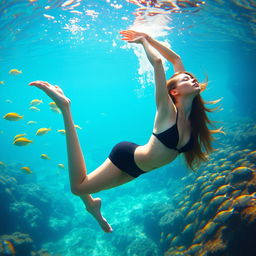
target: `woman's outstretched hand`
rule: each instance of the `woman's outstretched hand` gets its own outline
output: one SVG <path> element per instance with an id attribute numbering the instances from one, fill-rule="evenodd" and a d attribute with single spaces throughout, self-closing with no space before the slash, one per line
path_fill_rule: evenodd
<path id="1" fill-rule="evenodd" d="M 127 41 L 130 43 L 142 43 L 144 39 L 148 36 L 146 33 L 134 31 L 132 30 L 126 30 L 118 32 L 123 36 L 122 40 Z"/>
<path id="2" fill-rule="evenodd" d="M 34 81 L 28 84 L 31 86 L 35 86 L 40 89 L 44 91 L 56 104 L 61 110 L 63 110 L 70 105 L 70 99 L 65 96 L 61 88 L 56 85 L 51 85 L 50 83 L 43 81 Z"/>

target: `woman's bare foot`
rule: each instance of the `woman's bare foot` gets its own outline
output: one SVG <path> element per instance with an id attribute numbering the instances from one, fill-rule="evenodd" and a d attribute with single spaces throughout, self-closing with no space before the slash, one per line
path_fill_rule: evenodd
<path id="1" fill-rule="evenodd" d="M 42 90 L 55 102 L 58 107 L 62 110 L 66 107 L 70 105 L 70 99 L 65 96 L 61 88 L 55 85 L 52 85 L 47 82 L 43 81 L 34 81 L 28 84 L 31 86 L 35 86 Z"/>
<path id="2" fill-rule="evenodd" d="M 113 230 L 106 220 L 101 214 L 100 210 L 101 206 L 101 199 L 99 198 L 94 198 L 93 201 L 94 202 L 90 205 L 86 206 L 86 210 L 93 215 L 93 216 L 97 221 L 100 225 L 104 231 L 108 233 L 113 232 Z"/>

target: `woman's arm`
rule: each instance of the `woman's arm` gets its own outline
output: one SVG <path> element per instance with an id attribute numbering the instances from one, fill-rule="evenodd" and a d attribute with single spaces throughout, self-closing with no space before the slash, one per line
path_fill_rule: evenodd
<path id="1" fill-rule="evenodd" d="M 142 44 L 143 47 L 148 58 L 154 69 L 154 73 L 156 89 L 156 101 L 157 109 L 159 110 L 161 109 L 162 111 L 166 110 L 170 110 L 170 106 L 173 106 L 172 101 L 168 94 L 168 92 L 166 84 L 166 78 L 164 69 L 161 58 L 160 58 L 153 52 L 151 47 L 148 42 L 144 37 L 140 37 L 133 39 L 129 40 L 130 43 L 137 43 Z"/>
<path id="2" fill-rule="evenodd" d="M 185 69 L 181 59 L 179 55 L 173 51 L 157 41 L 148 35 L 146 35 L 146 39 L 150 44 L 152 46 L 165 58 L 173 64 L 174 70 L 176 72 L 185 71 Z"/>
<path id="3" fill-rule="evenodd" d="M 173 51 L 162 44 L 155 40 L 145 33 L 131 30 L 126 30 L 128 31 L 121 31 L 120 34 L 121 34 L 125 37 L 127 37 L 122 40 L 128 40 L 128 42 L 132 39 L 139 37 L 144 37 L 149 43 L 152 46 L 165 58 L 173 64 L 174 70 L 176 72 L 185 71 L 185 69 L 181 59 L 180 56 Z"/>

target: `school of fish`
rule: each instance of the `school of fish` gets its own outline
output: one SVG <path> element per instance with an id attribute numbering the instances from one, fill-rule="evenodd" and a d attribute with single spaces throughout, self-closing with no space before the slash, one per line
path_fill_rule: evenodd
<path id="1" fill-rule="evenodd" d="M 32 126 L 30 125 L 34 126 L 37 125 L 38 121 L 32 120 L 26 120 L 22 114 L 15 112 L 9 112 L 4 115 L 3 118 L 4 119 L 8 121 L 15 122 L 23 120 L 25 121 L 27 125 Z M 21 147 L 29 145 L 34 142 L 27 135 L 27 133 L 22 133 L 14 135 L 13 140 L 13 145 Z M 40 110 L 39 105 L 43 105 L 43 100 L 39 99 L 33 99 L 30 101 L 30 105 L 29 110 L 37 112 L 41 111 Z M 51 128 L 43 127 L 37 129 L 35 133 L 36 136 L 44 136 L 49 132 L 51 131 Z M 51 107 L 49 109 L 53 112 L 58 114 L 62 114 L 60 110 L 57 106 L 55 102 L 51 102 L 47 104 Z M 15 75 L 15 76 L 23 74 L 22 70 L 16 69 L 11 69 L 9 72 L 10 75 Z M 25 166 L 20 169 L 25 173 L 27 174 L 31 174 L 33 173 L 30 167 L 26 166 Z M 46 154 L 44 153 L 40 155 L 40 158 L 46 160 L 50 160 L 51 158 Z M 59 169 L 64 170 L 65 168 L 64 164 L 60 163 L 56 165 Z M 57 132 L 61 134 L 65 135 L 66 133 L 65 129 L 58 129 Z M 4 162 L 0 161 L 0 166 L 4 166 L 8 165 Z M 74 127 L 81 130 L 82 129 L 79 125 L 75 124 Z M 4 81 L 0 81 L 1 86 L 2 85 L 6 85 Z M 9 99 L 7 99 L 6 102 L 10 103 L 14 103 Z M 5 132 L 1 130 L 1 134 Z"/>

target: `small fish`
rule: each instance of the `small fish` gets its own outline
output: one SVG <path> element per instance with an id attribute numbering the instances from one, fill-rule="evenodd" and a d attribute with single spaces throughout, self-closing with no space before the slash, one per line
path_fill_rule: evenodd
<path id="1" fill-rule="evenodd" d="M 13 143 L 14 145 L 19 146 L 25 146 L 33 142 L 31 141 L 33 140 L 30 140 L 24 137 L 20 137 L 22 138 L 17 138 Z"/>
<path id="2" fill-rule="evenodd" d="M 72 4 L 75 0 L 68 0 L 64 2 L 61 6 L 61 7 L 65 7 Z"/>
<path id="3" fill-rule="evenodd" d="M 223 223 L 230 218 L 233 213 L 234 213 L 234 209 L 233 208 L 231 209 L 218 212 L 216 216 L 214 217 L 213 221 L 216 223 Z"/>
<path id="4" fill-rule="evenodd" d="M 32 173 L 31 169 L 28 167 L 23 167 L 20 169 L 25 171 L 25 173 Z"/>
<path id="5" fill-rule="evenodd" d="M 225 177 L 226 178 L 223 174 L 222 176 L 218 176 L 213 180 L 213 184 L 216 185 L 224 185 L 225 181 Z"/>
<path id="6" fill-rule="evenodd" d="M 186 215 L 189 209 L 189 207 L 185 206 L 182 207 L 178 210 L 184 215 Z"/>
<path id="7" fill-rule="evenodd" d="M 210 221 L 202 228 L 202 232 L 207 235 L 212 235 L 215 230 L 216 230 L 217 226 L 217 224 L 215 222 L 211 221 Z"/>
<path id="8" fill-rule="evenodd" d="M 54 108 L 57 108 L 57 106 L 55 102 L 51 102 L 47 105 L 49 105 Z"/>
<path id="9" fill-rule="evenodd" d="M 242 208 L 247 206 L 251 201 L 251 200 L 255 200 L 256 198 L 256 192 L 253 193 L 249 195 L 241 195 L 235 198 L 233 202 L 233 207 L 238 208 Z"/>
<path id="10" fill-rule="evenodd" d="M 230 173 L 233 177 L 232 176 L 233 180 L 238 181 L 242 181 L 248 179 L 249 179 L 253 176 L 253 172 L 250 168 L 242 166 L 238 167 L 232 170 L 232 172 Z"/>
<path id="11" fill-rule="evenodd" d="M 171 241 L 171 245 L 174 246 L 178 245 L 180 243 L 180 239 L 178 235 L 176 235 L 176 237 L 175 235 Z"/>
<path id="12" fill-rule="evenodd" d="M 194 181 L 198 182 L 202 182 L 206 181 L 207 177 L 206 175 L 204 176 L 200 176 Z"/>
<path id="13" fill-rule="evenodd" d="M 173 238 L 173 234 L 171 233 L 167 234 L 167 235 L 165 239 L 168 240 L 172 239 Z"/>
<path id="14" fill-rule="evenodd" d="M 185 219 L 187 220 L 195 216 L 196 211 L 195 210 L 191 210 L 186 214 Z"/>
<path id="15" fill-rule="evenodd" d="M 3 255 L 10 256 L 14 256 L 16 252 L 15 251 L 13 244 L 9 241 L 8 240 L 3 240 L 2 243 L 3 252 L 2 250 Z"/>
<path id="16" fill-rule="evenodd" d="M 9 72 L 9 74 L 16 75 L 20 74 L 23 72 L 21 70 L 13 69 L 12 68 Z"/>
<path id="17" fill-rule="evenodd" d="M 61 114 L 61 112 L 59 108 L 57 107 L 50 107 L 50 109 L 51 111 L 56 113 Z"/>
<path id="18" fill-rule="evenodd" d="M 40 109 L 34 106 L 31 106 L 29 109 L 33 111 L 38 111 L 36 112 L 40 111 Z"/>
<path id="19" fill-rule="evenodd" d="M 214 193 L 210 191 L 211 192 L 207 192 L 202 195 L 201 200 L 203 203 L 206 203 L 212 199 L 215 195 L 215 193 Z"/>
<path id="20" fill-rule="evenodd" d="M 58 164 L 58 167 L 61 169 L 65 169 L 65 168 L 64 164 Z"/>
<path id="21" fill-rule="evenodd" d="M 223 202 L 229 198 L 225 195 L 219 195 L 221 196 L 216 196 L 210 200 L 212 201 L 209 202 L 209 206 L 214 206 L 219 205 Z"/>
<path id="22" fill-rule="evenodd" d="M 5 84 L 5 82 L 4 81 L 0 81 L 0 84 Z"/>
<path id="23" fill-rule="evenodd" d="M 65 129 L 61 129 L 56 131 L 59 133 L 64 134 L 66 133 Z"/>
<path id="24" fill-rule="evenodd" d="M 214 173 L 209 176 L 213 179 L 217 177 L 218 177 L 219 174 L 218 173 Z M 219 168 L 218 167 L 218 169 L 219 169 Z"/>
<path id="25" fill-rule="evenodd" d="M 194 228 L 194 224 L 192 223 L 188 224 L 184 227 L 184 228 L 182 232 L 183 234 L 187 233 L 185 234 L 192 232 Z"/>
<path id="26" fill-rule="evenodd" d="M 40 104 L 44 102 L 43 101 L 38 99 L 35 99 L 31 101 L 30 104 L 30 105 L 35 106 Z"/>
<path id="27" fill-rule="evenodd" d="M 202 189 L 201 194 L 208 192 L 212 192 L 216 190 L 215 189 L 213 185 L 208 185 Z"/>
<path id="28" fill-rule="evenodd" d="M 22 134 L 19 134 L 14 137 L 14 141 L 15 140 L 18 138 L 27 136 L 26 135 L 26 133 Z"/>
<path id="29" fill-rule="evenodd" d="M 11 112 L 9 113 L 8 113 L 4 116 L 2 117 L 5 119 L 11 121 L 17 121 L 23 118 L 24 117 L 16 113 Z"/>
<path id="30" fill-rule="evenodd" d="M 209 181 L 205 181 L 200 185 L 200 189 L 202 189 L 211 184 L 212 183 L 208 180 Z"/>
<path id="31" fill-rule="evenodd" d="M 195 202 L 191 207 L 190 209 L 193 210 L 200 208 L 198 207 L 203 203 L 199 202 Z"/>
<path id="32" fill-rule="evenodd" d="M 41 128 L 37 130 L 36 134 L 37 136 L 41 136 L 47 133 L 52 129 L 50 128 Z"/>
<path id="33" fill-rule="evenodd" d="M 38 122 L 34 121 L 29 121 L 28 120 L 27 125 L 36 124 Z"/>
<path id="34" fill-rule="evenodd" d="M 202 204 L 198 207 L 197 212 L 197 214 L 200 215 L 203 213 L 205 205 L 204 207 L 204 204 Z"/>
<path id="35" fill-rule="evenodd" d="M 46 160 L 50 160 L 50 158 L 45 154 L 41 154 L 40 156 L 41 158 Z"/>
<path id="36" fill-rule="evenodd" d="M 8 103 L 13 103 L 13 101 L 9 99 L 6 99 L 5 102 Z"/>
<path id="37" fill-rule="evenodd" d="M 251 152 L 247 154 L 246 158 L 248 159 L 246 160 L 251 160 L 249 159 L 254 160 L 256 159 L 256 151 L 251 151 Z M 256 124 L 255 127 L 256 129 Z"/>
<path id="38" fill-rule="evenodd" d="M 55 17 L 50 15 L 44 14 L 42 15 L 49 20 L 51 19 L 55 19 Z"/>
<path id="39" fill-rule="evenodd" d="M 217 212 L 228 210 L 232 205 L 233 203 L 233 199 L 228 199 L 226 200 L 222 203 L 220 205 L 217 210 Z"/>
<path id="40" fill-rule="evenodd" d="M 80 130 L 82 129 L 79 125 L 75 125 L 73 126 L 77 129 L 81 129 Z"/>
<path id="41" fill-rule="evenodd" d="M 219 187 L 215 193 L 217 195 L 223 195 L 229 192 L 234 188 L 228 184 L 227 185 L 223 185 Z"/>

